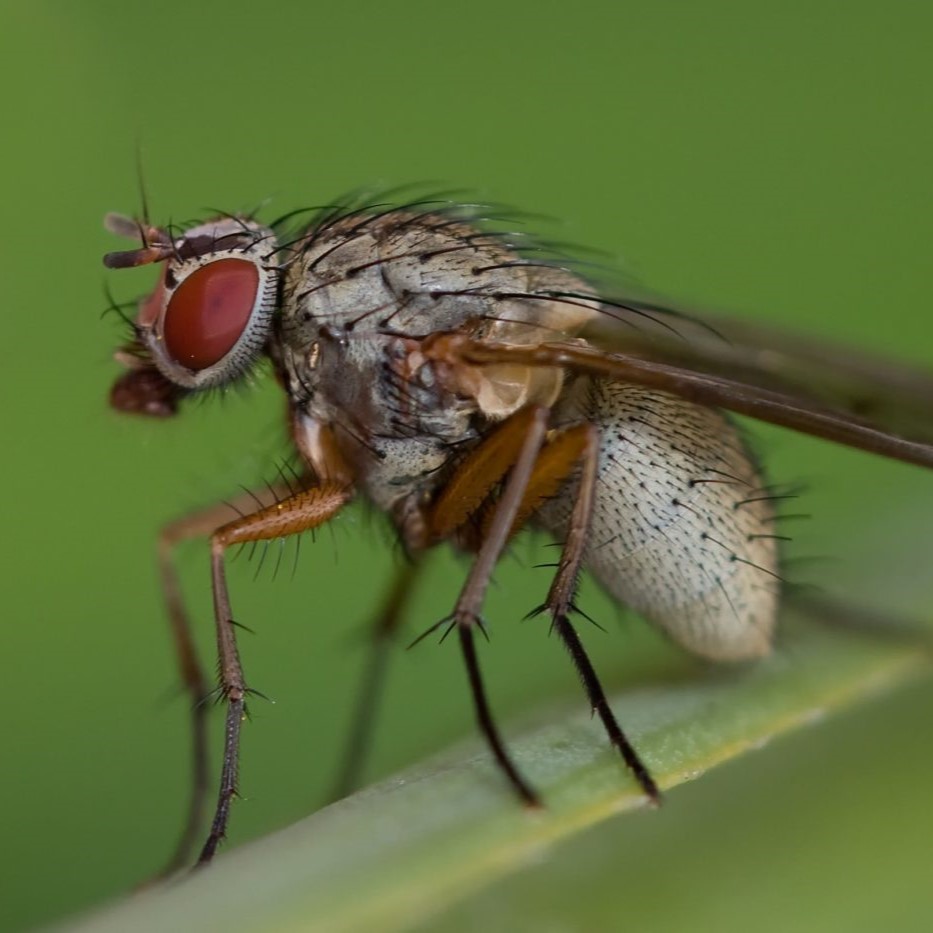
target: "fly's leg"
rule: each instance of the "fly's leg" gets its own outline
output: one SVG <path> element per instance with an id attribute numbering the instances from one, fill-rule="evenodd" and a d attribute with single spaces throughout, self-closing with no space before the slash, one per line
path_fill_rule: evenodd
<path id="1" fill-rule="evenodd" d="M 539 417 L 537 408 L 528 408 L 520 411 L 505 421 L 460 463 L 432 505 L 427 520 L 429 544 L 447 539 L 480 511 L 491 492 L 515 465 L 528 435 L 534 430 Z M 484 537 L 488 537 L 490 528 L 487 521 Z M 522 500 L 528 483 L 527 477 L 522 492 Z"/>
<path id="2" fill-rule="evenodd" d="M 481 508 L 493 487 L 508 471 L 518 455 L 534 415 L 530 409 L 518 414 L 480 446 L 457 470 L 434 505 L 429 521 L 432 539 L 448 536 Z M 371 737 L 376 699 L 383 686 L 389 647 L 400 622 L 419 567 L 420 557 L 416 554 L 395 579 L 373 627 L 373 642 L 358 697 L 350 736 L 342 765 L 330 799 L 339 799 L 354 790 Z M 576 466 L 587 441 L 586 427 L 580 426 L 559 431 L 540 449 L 510 530 L 509 537 L 516 533 L 535 509 L 546 499 L 553 495 Z M 482 540 L 488 539 L 495 510 L 491 508 L 484 511 L 481 532 Z M 473 672 L 479 674 L 473 643 L 465 650 L 472 651 L 473 661 L 468 664 L 472 684 Z M 482 717 L 491 724 L 491 715 L 486 703 Z M 479 696 L 486 697 L 479 680 Z"/>
<path id="3" fill-rule="evenodd" d="M 249 692 L 243 674 L 235 638 L 235 623 L 232 617 L 226 580 L 224 559 L 226 550 L 232 545 L 280 538 L 312 529 L 329 521 L 348 500 L 351 494 L 348 487 L 331 483 L 293 494 L 272 505 L 223 525 L 211 534 L 211 567 L 219 666 L 219 690 L 227 704 L 223 762 L 218 798 L 210 831 L 199 858 L 199 865 L 210 861 L 226 832 L 231 801 L 236 794 L 240 728 L 246 713 L 246 698 Z"/>
<path id="4" fill-rule="evenodd" d="M 508 779 L 514 790 L 525 805 L 531 808 L 541 807 L 541 801 L 536 791 L 525 779 L 512 761 L 496 726 L 486 694 L 477 657 L 471 624 L 458 622 L 457 627 L 474 703 L 475 712 L 478 724 L 492 752 L 497 763 Z"/>
<path id="5" fill-rule="evenodd" d="M 509 535 L 516 535 L 528 519 L 543 503 L 557 494 L 563 484 L 578 466 L 590 442 L 591 426 L 587 424 L 561 429 L 553 432 L 539 454 Z M 486 513 L 482 534 L 487 534 L 491 514 Z"/>
<path id="6" fill-rule="evenodd" d="M 474 641 L 474 626 L 482 626 L 480 613 L 493 570 L 511 534 L 545 437 L 548 413 L 547 409 L 536 407 L 521 411 L 503 425 L 490 440 L 495 456 L 489 456 L 490 448 L 484 445 L 472 452 L 454 475 L 451 484 L 460 490 L 456 499 L 470 504 L 463 512 L 464 519 L 480 505 L 498 478 L 489 483 L 489 473 L 480 469 L 491 461 L 505 464 L 498 476 L 508 471 L 508 478 L 450 619 L 457 631 L 468 675 L 478 724 L 498 764 L 523 802 L 531 807 L 540 806 L 538 795 L 517 770 L 506 749 L 494 721 L 483 683 Z M 452 512 L 457 503 L 447 488 L 438 501 L 444 510 L 441 517 Z M 517 458 L 509 455 L 517 448 Z M 435 514 L 435 528 L 440 524 Z"/>
<path id="7" fill-rule="evenodd" d="M 410 600 L 410 596 L 421 566 L 421 559 L 416 556 L 406 563 L 396 575 L 371 628 L 370 650 L 354 707 L 351 729 L 338 774 L 328 799 L 337 800 L 351 793 L 358 785 L 371 743 L 378 701 L 384 686 L 390 649 Z"/>
<path id="8" fill-rule="evenodd" d="M 261 492 L 248 492 L 226 503 L 219 503 L 170 523 L 161 530 L 158 539 L 158 568 L 181 681 L 189 699 L 191 711 L 191 740 L 192 782 L 188 810 L 182 832 L 173 854 L 159 876 L 169 876 L 188 862 L 203 818 L 208 784 L 207 733 L 207 682 L 197 655 L 190 622 L 182 597 L 177 574 L 172 558 L 174 550 L 180 543 L 194 538 L 207 536 L 224 523 L 256 506 L 260 501 Z M 276 499 L 286 496 L 291 491 L 283 486 L 274 486 L 267 490 Z"/>
<path id="9" fill-rule="evenodd" d="M 547 611 L 552 618 L 552 628 L 561 638 L 577 670 L 594 712 L 598 714 L 609 737 L 649 799 L 657 804 L 660 800 L 660 792 L 654 780 L 621 729 L 609 705 L 597 675 L 574 627 L 568 619 L 573 607 L 578 578 L 584 556 L 595 495 L 599 446 L 599 432 L 595 425 L 588 424 L 581 427 L 586 433 L 586 443 L 581 456 L 582 469 L 579 486 L 557 572 L 553 580 L 545 602 L 540 611 Z"/>

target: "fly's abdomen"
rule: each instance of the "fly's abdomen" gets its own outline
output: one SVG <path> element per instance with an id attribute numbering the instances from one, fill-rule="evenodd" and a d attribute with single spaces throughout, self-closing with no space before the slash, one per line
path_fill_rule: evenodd
<path id="1" fill-rule="evenodd" d="M 771 644 L 778 600 L 777 556 L 773 510 L 761 478 L 736 428 L 720 413 L 663 393 L 599 380 L 588 382 L 571 403 L 575 411 L 561 414 L 594 422 L 601 430 L 600 460 L 586 562 L 591 572 L 614 597 L 662 627 L 675 641 L 694 653 L 715 660 L 743 660 L 767 654 Z M 541 523 L 560 538 L 564 533 L 574 499 L 572 483 L 562 495 L 548 503 L 539 513 Z"/>

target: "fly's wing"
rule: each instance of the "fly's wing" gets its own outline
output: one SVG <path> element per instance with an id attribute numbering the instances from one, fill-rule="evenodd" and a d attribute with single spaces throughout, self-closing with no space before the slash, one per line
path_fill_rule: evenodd
<path id="1" fill-rule="evenodd" d="M 933 444 L 933 373 L 846 347 L 761 324 L 725 317 L 694 317 L 661 304 L 645 302 L 620 303 L 605 305 L 601 314 L 592 319 L 589 340 L 603 348 L 696 371 L 807 400 L 899 436 Z"/>
<path id="2" fill-rule="evenodd" d="M 706 406 L 721 408 L 892 458 L 933 468 L 933 373 L 763 327 L 718 318 L 709 324 L 653 302 L 604 302 L 581 334 L 583 340 L 555 340 L 528 347 L 450 334 L 438 339 L 433 354 L 448 361 L 480 366 L 508 363 L 535 367 L 556 366 L 666 391 Z"/>

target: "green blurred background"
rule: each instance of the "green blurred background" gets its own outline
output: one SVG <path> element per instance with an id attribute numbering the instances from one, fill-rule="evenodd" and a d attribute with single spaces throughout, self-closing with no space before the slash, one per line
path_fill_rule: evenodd
<path id="1" fill-rule="evenodd" d="M 213 206 L 236 211 L 270 198 L 269 216 L 363 186 L 435 180 L 563 219 L 559 237 L 606 250 L 654 289 L 708 306 L 729 308 L 931 364 L 928 274 L 933 230 L 933 7 L 917 3 L 578 2 L 368 3 L 220 3 L 32 2 L 0 5 L 0 73 L 3 89 L 2 410 L 4 447 L 2 681 L 6 703 L 0 786 L 0 928 L 18 929 L 65 915 L 125 891 L 159 866 L 175 840 L 187 786 L 187 738 L 152 559 L 155 531 L 165 519 L 274 475 L 284 450 L 280 401 L 271 385 L 243 399 L 192 407 L 177 423 L 151 424 L 112 415 L 104 407 L 119 330 L 113 318 L 100 320 L 106 280 L 123 300 L 150 287 L 146 271 L 104 276 L 99 256 L 119 245 L 100 228 L 105 210 L 136 211 L 135 148 L 140 145 L 154 220 L 187 219 Z M 672 794 L 662 813 L 621 819 L 590 831 L 432 923 L 433 928 L 650 929 L 928 929 L 933 922 L 932 688 L 920 685 L 770 747 Z M 277 701 L 259 705 L 245 735 L 241 802 L 234 811 L 231 846 L 294 820 L 318 806 L 333 775 L 362 658 L 361 628 L 394 563 L 392 539 L 380 521 L 356 508 L 302 550 L 296 576 L 236 563 L 230 579 L 238 617 L 257 632 L 240 640 L 250 681 Z M 801 508 L 815 517 L 796 532 L 793 570 L 868 603 L 928 616 L 933 479 L 921 471 L 764 429 L 758 433 L 775 479 L 809 484 Z M 578 691 L 573 671 L 540 625 L 516 623 L 547 587 L 532 550 L 522 547 L 501 571 L 490 608 L 495 638 L 482 652 L 496 706 L 503 714 Z M 472 730 L 472 720 L 455 650 L 428 645 L 397 656 L 369 777 L 380 776 Z M 592 593 L 587 604 L 611 629 L 585 636 L 609 685 L 616 686 L 675 655 L 638 621 L 615 627 L 613 612 Z M 459 563 L 439 554 L 411 619 L 414 632 L 448 611 L 459 580 Z M 212 649 L 206 552 L 192 545 L 179 556 L 207 659 Z"/>

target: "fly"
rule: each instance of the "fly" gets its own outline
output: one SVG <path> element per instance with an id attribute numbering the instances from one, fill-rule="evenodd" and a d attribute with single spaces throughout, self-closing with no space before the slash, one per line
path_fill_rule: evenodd
<path id="1" fill-rule="evenodd" d="M 290 434 L 304 469 L 299 481 L 283 484 L 268 505 L 247 497 L 206 510 L 166 526 L 160 538 L 160 569 L 178 661 L 192 703 L 195 783 L 187 826 L 171 867 L 185 863 L 196 838 L 207 791 L 205 677 L 197 659 L 171 556 L 178 541 L 208 537 L 219 662 L 218 693 L 228 704 L 218 803 L 198 861 L 209 862 L 226 831 L 236 781 L 240 729 L 250 691 L 241 666 L 225 576 L 225 555 L 230 546 L 298 534 L 328 522 L 354 497 L 364 497 L 389 517 L 410 560 L 382 607 L 375 637 L 384 646 L 395 632 L 423 552 L 447 541 L 473 558 L 452 613 L 432 628 L 459 641 L 480 729 L 505 777 L 524 804 L 538 806 L 539 796 L 509 755 L 491 712 L 474 644 L 492 572 L 511 539 L 524 527 L 544 529 L 562 548 L 557 568 L 542 606 L 581 677 L 589 702 L 648 800 L 659 801 L 659 789 L 611 710 L 572 621 L 578 576 L 586 568 L 616 601 L 636 610 L 689 652 L 720 662 L 760 658 L 771 649 L 780 593 L 775 503 L 727 410 L 922 466 L 933 467 L 933 376 L 764 328 L 724 320 L 704 321 L 652 299 L 610 297 L 535 243 L 489 228 L 467 208 L 436 200 L 394 206 L 347 203 L 320 210 L 304 227 L 289 230 L 293 215 L 265 226 L 250 216 L 225 215 L 180 231 L 109 215 L 109 230 L 141 241 L 137 248 L 104 256 L 109 269 L 152 264 L 161 270 L 155 290 L 139 304 L 129 341 L 116 352 L 125 369 L 110 391 L 113 408 L 168 418 L 190 394 L 230 385 L 266 356 L 287 396 Z M 367 687 L 376 689 L 380 669 L 377 652 Z M 366 729 L 358 718 L 357 754 Z"/>

